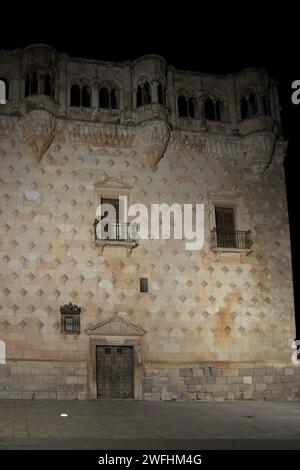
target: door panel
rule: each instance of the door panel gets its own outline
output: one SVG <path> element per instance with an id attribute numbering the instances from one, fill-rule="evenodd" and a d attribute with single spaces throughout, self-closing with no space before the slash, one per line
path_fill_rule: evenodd
<path id="1" fill-rule="evenodd" d="M 133 347 L 129 346 L 115 347 L 117 346 L 97 346 L 96 352 L 97 362 L 96 360 L 97 384 L 97 398 L 133 398 Z"/>

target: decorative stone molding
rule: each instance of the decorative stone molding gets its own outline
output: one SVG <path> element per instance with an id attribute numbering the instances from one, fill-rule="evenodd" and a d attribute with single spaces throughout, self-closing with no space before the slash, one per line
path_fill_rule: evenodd
<path id="1" fill-rule="evenodd" d="M 56 117 L 52 114 L 46 111 L 38 110 L 33 110 L 24 116 L 22 120 L 24 141 L 29 150 L 32 155 L 35 164 L 38 164 L 42 158 L 44 154 L 51 144 L 54 138 L 56 125 Z"/>
<path id="2" fill-rule="evenodd" d="M 82 145 L 82 144 L 93 145 L 101 147 L 109 146 L 112 147 L 125 147 L 130 148 L 134 137 L 134 132 L 132 128 L 124 126 L 111 124 L 93 123 L 84 122 L 76 121 L 78 122 L 59 120 L 56 130 L 56 136 L 55 141 L 61 143 L 68 143 L 72 144 L 76 143 Z"/>
<path id="3" fill-rule="evenodd" d="M 96 325 L 86 330 L 87 335 L 100 335 L 105 336 L 109 335 L 118 336 L 143 336 L 147 333 L 142 327 L 126 320 L 117 314 L 108 319 L 103 321 Z"/>
<path id="4" fill-rule="evenodd" d="M 80 314 L 81 312 L 81 307 L 78 306 L 69 302 L 69 304 L 66 304 L 61 307 L 60 308 L 60 313 L 63 314 Z"/>
<path id="5" fill-rule="evenodd" d="M 21 119 L 17 117 L 7 116 L 0 116 L 0 136 L 6 138 L 23 139 L 30 149 L 35 162 L 38 163 L 49 146 L 52 142 L 93 146 L 95 151 L 105 148 L 129 149 L 132 155 L 142 155 L 154 171 L 167 149 L 186 154 L 211 155 L 223 161 L 232 162 L 242 170 L 246 170 L 249 177 L 259 178 L 272 161 L 283 162 L 288 143 L 282 139 L 278 139 L 275 133 L 270 130 L 264 130 L 253 132 L 244 136 L 215 134 L 207 131 L 193 131 L 171 130 L 171 126 L 167 121 L 160 119 L 150 119 L 134 126 L 119 125 L 57 119 L 57 125 L 55 116 L 48 112 L 40 110 L 32 110 Z"/>
<path id="6" fill-rule="evenodd" d="M 136 131 L 135 139 L 133 143 L 133 147 L 136 152 L 143 155 L 152 170 L 156 170 L 159 162 L 163 156 L 167 148 L 170 136 L 170 126 L 167 122 L 160 120 L 150 120 L 142 123 L 137 126 Z"/>

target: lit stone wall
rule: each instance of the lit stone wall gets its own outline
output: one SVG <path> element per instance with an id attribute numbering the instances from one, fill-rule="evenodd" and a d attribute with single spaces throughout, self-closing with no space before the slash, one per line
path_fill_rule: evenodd
<path id="1" fill-rule="evenodd" d="M 119 122 L 103 122 L 93 109 L 94 117 L 70 116 L 62 101 L 54 113 L 46 99 L 43 109 L 16 98 L 2 108 L 0 119 L 0 198 L 1 202 L 0 275 L 1 306 L 0 315 L 0 338 L 6 342 L 8 364 L 0 366 L 0 398 L 96 398 L 91 391 L 91 340 L 97 338 L 91 330 L 106 321 L 120 320 L 119 330 L 97 332 L 107 344 L 119 344 L 139 331 L 138 356 L 141 387 L 139 399 L 215 399 L 300 398 L 297 391 L 298 369 L 292 366 L 290 345 L 295 336 L 289 234 L 283 166 L 285 143 L 270 124 L 272 120 L 278 126 L 276 102 L 272 119 L 263 116 L 241 123 L 233 110 L 233 122 L 225 123 L 208 122 L 202 130 L 203 120 L 178 120 L 176 113 L 176 97 L 170 95 L 170 86 L 166 83 L 169 114 L 159 105 L 130 110 L 128 92 L 124 92 Z M 185 240 L 142 240 L 131 252 L 125 246 L 107 246 L 103 249 L 94 245 L 93 224 L 100 188 L 128 195 L 131 203 L 205 204 L 205 242 L 203 250 L 185 251 Z M 210 243 L 210 230 L 214 228 L 214 201 L 233 201 L 238 206 L 240 229 L 250 230 L 253 243 L 251 253 L 213 253 Z M 203 89 L 219 81 L 224 94 L 228 90 L 228 108 L 236 110 L 230 78 L 189 76 L 170 67 L 167 76 L 174 81 L 178 90 L 187 85 Z M 81 333 L 76 335 L 61 334 L 60 306 L 70 302 L 81 307 Z M 143 61 L 132 65 L 120 65 L 115 72 L 126 88 L 128 69 L 143 73 Z M 149 277 L 150 293 L 139 294 L 139 277 Z M 66 59 L 61 58 L 58 67 L 62 78 Z M 247 72 L 236 80 L 254 82 Z M 152 59 L 144 62 L 144 73 L 153 66 Z M 76 72 L 75 58 L 68 68 Z M 131 74 L 131 89 L 133 94 L 135 75 Z M 10 59 L 21 60 L 22 53 Z M 89 63 L 89 72 L 93 71 L 94 63 Z M 15 96 L 20 88 L 14 83 Z M 84 72 L 79 62 L 76 70 Z M 239 132 L 231 132 L 238 126 Z"/>

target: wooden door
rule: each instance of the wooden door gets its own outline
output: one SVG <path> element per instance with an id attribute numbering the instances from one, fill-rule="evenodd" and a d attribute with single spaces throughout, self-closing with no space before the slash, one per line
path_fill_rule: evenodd
<path id="1" fill-rule="evenodd" d="M 134 397 L 133 386 L 133 346 L 97 346 L 96 353 L 97 398 L 121 399 Z"/>

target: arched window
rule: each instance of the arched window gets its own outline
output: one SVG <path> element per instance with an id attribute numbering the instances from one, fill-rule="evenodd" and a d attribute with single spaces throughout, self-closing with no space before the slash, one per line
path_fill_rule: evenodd
<path id="1" fill-rule="evenodd" d="M 9 81 L 5 78 L 0 77 L 0 79 L 3 83 L 4 81 L 5 87 L 5 100 L 7 101 L 9 98 Z"/>
<path id="2" fill-rule="evenodd" d="M 254 94 L 250 94 L 249 98 L 250 112 L 250 116 L 248 117 L 255 116 L 257 114 L 258 110 L 257 99 L 255 95 Z"/>
<path id="3" fill-rule="evenodd" d="M 91 91 L 90 87 L 86 86 L 78 86 L 80 85 L 73 84 L 71 88 L 71 106 L 78 107 L 91 107 Z"/>
<path id="4" fill-rule="evenodd" d="M 247 99 L 244 97 L 242 97 L 241 102 L 241 119 L 243 120 L 248 118 L 248 110 Z"/>
<path id="5" fill-rule="evenodd" d="M 214 120 L 215 118 L 215 114 L 214 105 L 213 101 L 209 98 L 205 100 L 205 118 L 209 120 Z"/>
<path id="6" fill-rule="evenodd" d="M 103 87 L 101 87 L 99 91 L 99 107 L 102 108 L 109 108 L 109 92 L 107 88 Z"/>
<path id="7" fill-rule="evenodd" d="M 186 97 L 181 95 L 181 96 L 178 97 L 178 113 L 180 117 L 188 117 L 188 110 Z"/>
<path id="8" fill-rule="evenodd" d="M 81 99 L 81 94 L 80 87 L 77 85 L 72 85 L 71 90 L 71 106 L 78 107 L 80 107 Z"/>
<path id="9" fill-rule="evenodd" d="M 251 92 L 249 94 L 242 96 L 240 103 L 241 115 L 241 120 L 251 118 L 257 115 L 258 111 L 258 105 L 257 98 L 255 94 Z"/>
<path id="10" fill-rule="evenodd" d="M 143 104 L 150 104 L 151 102 L 151 88 L 149 83 L 147 82 L 146 81 L 143 87 Z"/>
<path id="11" fill-rule="evenodd" d="M 44 84 L 44 94 L 53 98 L 54 98 L 54 89 L 53 82 L 51 78 L 50 74 L 46 74 Z"/>
<path id="12" fill-rule="evenodd" d="M 31 81 L 30 94 L 37 94 L 38 92 L 38 79 L 37 72 L 33 72 L 32 76 L 31 77 Z"/>
<path id="13" fill-rule="evenodd" d="M 163 105 L 165 104 L 165 91 L 163 86 L 160 82 L 158 85 L 158 102 Z"/>
<path id="14" fill-rule="evenodd" d="M 187 97 L 184 95 L 180 95 L 177 100 L 178 106 L 178 113 L 180 117 L 195 118 L 195 101 L 193 97 Z"/>
<path id="15" fill-rule="evenodd" d="M 219 100 L 212 100 L 211 98 L 207 98 L 205 102 L 205 118 L 209 120 L 221 121 L 222 117 L 222 102 Z"/>
<path id="16" fill-rule="evenodd" d="M 32 95 L 38 94 L 38 77 L 37 72 L 33 72 L 31 75 L 27 75 L 26 77 L 25 84 L 25 95 L 26 97 Z"/>
<path id="17" fill-rule="evenodd" d="M 188 107 L 189 117 L 194 118 L 195 116 L 195 112 L 194 99 L 190 97 L 188 101 Z"/>
<path id="18" fill-rule="evenodd" d="M 110 105 L 111 109 L 118 109 L 117 91 L 116 89 L 115 89 L 111 89 L 110 92 Z"/>
<path id="19" fill-rule="evenodd" d="M 146 105 L 151 103 L 151 89 L 150 85 L 147 81 L 142 85 L 138 85 L 136 93 L 136 103 L 137 107 Z"/>
<path id="20" fill-rule="evenodd" d="M 102 86 L 99 90 L 99 106 L 100 108 L 111 109 L 118 109 L 118 90 L 115 88 L 107 86 Z"/>
<path id="21" fill-rule="evenodd" d="M 81 89 L 81 106 L 84 107 L 91 107 L 91 91 L 89 87 L 87 86 L 83 86 Z"/>
<path id="22" fill-rule="evenodd" d="M 270 100 L 264 95 L 262 99 L 263 103 L 263 111 L 266 116 L 271 116 Z"/>

